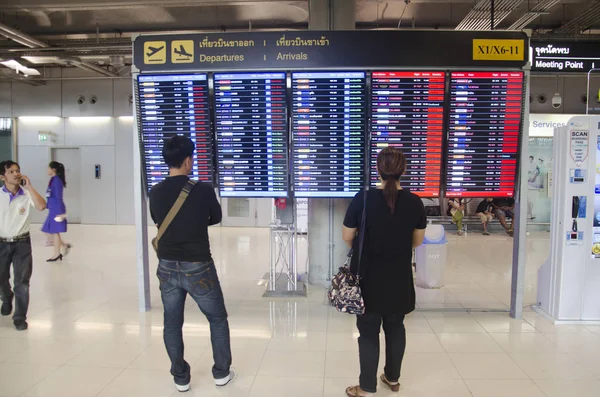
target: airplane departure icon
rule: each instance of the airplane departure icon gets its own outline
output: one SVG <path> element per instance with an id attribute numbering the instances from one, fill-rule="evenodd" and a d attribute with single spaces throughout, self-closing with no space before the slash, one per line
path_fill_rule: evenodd
<path id="1" fill-rule="evenodd" d="M 174 52 L 179 55 L 185 57 L 191 57 L 194 55 L 189 53 L 185 50 L 185 49 L 183 45 L 181 45 L 180 44 L 179 49 L 174 49 Z"/>
<path id="2" fill-rule="evenodd" d="M 148 47 L 149 51 L 146 55 L 148 56 L 146 57 L 151 57 L 160 51 L 164 48 L 164 46 L 156 47 L 154 47 L 150 46 L 151 47 Z"/>

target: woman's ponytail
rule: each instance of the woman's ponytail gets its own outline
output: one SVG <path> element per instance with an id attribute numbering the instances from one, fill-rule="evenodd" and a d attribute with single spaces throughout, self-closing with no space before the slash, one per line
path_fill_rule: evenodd
<path id="1" fill-rule="evenodd" d="M 65 168 L 63 164 L 59 162 L 53 161 L 48 166 L 56 172 L 56 176 L 62 181 L 63 187 L 67 187 Z"/>
<path id="2" fill-rule="evenodd" d="M 390 176 L 386 176 L 383 192 L 384 197 L 393 215 L 395 209 L 395 205 L 397 197 L 398 190 L 396 182 L 399 180 L 399 177 Z"/>
<path id="3" fill-rule="evenodd" d="M 403 153 L 398 149 L 391 147 L 387 147 L 379 153 L 377 160 L 377 166 L 380 176 L 384 183 L 383 194 L 386 201 L 393 215 L 394 214 L 398 193 L 398 189 L 397 185 L 406 168 L 406 159 Z"/>

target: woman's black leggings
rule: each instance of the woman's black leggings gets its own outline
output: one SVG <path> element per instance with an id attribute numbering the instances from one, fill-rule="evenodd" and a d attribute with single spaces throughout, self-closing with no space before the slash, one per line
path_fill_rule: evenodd
<path id="1" fill-rule="evenodd" d="M 382 322 L 385 336 L 386 354 L 384 373 L 388 381 L 393 382 L 397 382 L 400 377 L 401 367 L 406 347 L 406 333 L 404 323 L 405 314 L 394 314 L 384 315 L 368 313 L 357 317 L 357 324 L 360 334 L 358 341 L 359 346 L 360 366 L 360 388 L 367 392 L 375 393 L 377 389 L 377 374 L 380 352 L 380 342 L 379 335 Z"/>

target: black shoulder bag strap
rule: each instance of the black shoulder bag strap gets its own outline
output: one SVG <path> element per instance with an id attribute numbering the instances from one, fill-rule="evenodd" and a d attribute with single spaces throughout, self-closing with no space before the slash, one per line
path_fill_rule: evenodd
<path id="1" fill-rule="evenodd" d="M 363 209 L 362 214 L 361 225 L 359 231 L 359 238 L 358 247 L 359 253 L 358 252 L 357 274 L 356 272 L 357 277 L 360 277 L 360 270 L 363 250 L 365 234 L 366 218 L 367 206 L 366 208 L 367 202 L 367 197 L 368 191 L 364 189 L 363 202 Z"/>

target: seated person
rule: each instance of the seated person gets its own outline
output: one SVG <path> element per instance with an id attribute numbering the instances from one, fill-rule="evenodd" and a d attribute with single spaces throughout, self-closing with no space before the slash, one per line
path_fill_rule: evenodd
<path id="1" fill-rule="evenodd" d="M 508 235 L 513 236 L 514 232 L 513 225 L 515 200 L 512 198 L 494 198 L 491 203 L 492 207 L 493 207 L 495 216 L 496 216 L 501 224 L 505 229 Z M 510 228 L 506 222 L 506 218 L 511 218 L 511 223 Z"/>
<path id="2" fill-rule="evenodd" d="M 462 199 L 458 198 L 450 199 L 449 198 L 448 205 L 447 215 L 452 217 L 452 222 L 456 224 L 458 232 L 456 233 L 460 236 L 464 235 L 463 234 L 462 225 L 462 221 L 464 217 L 464 204 L 462 203 Z"/>
<path id="3" fill-rule="evenodd" d="M 484 231 L 483 230 L 483 235 L 490 235 L 487 228 L 488 223 L 494 218 L 493 212 L 493 208 L 491 204 L 494 198 L 486 198 L 481 201 L 477 207 L 476 212 L 480 219 L 481 219 Z"/>

